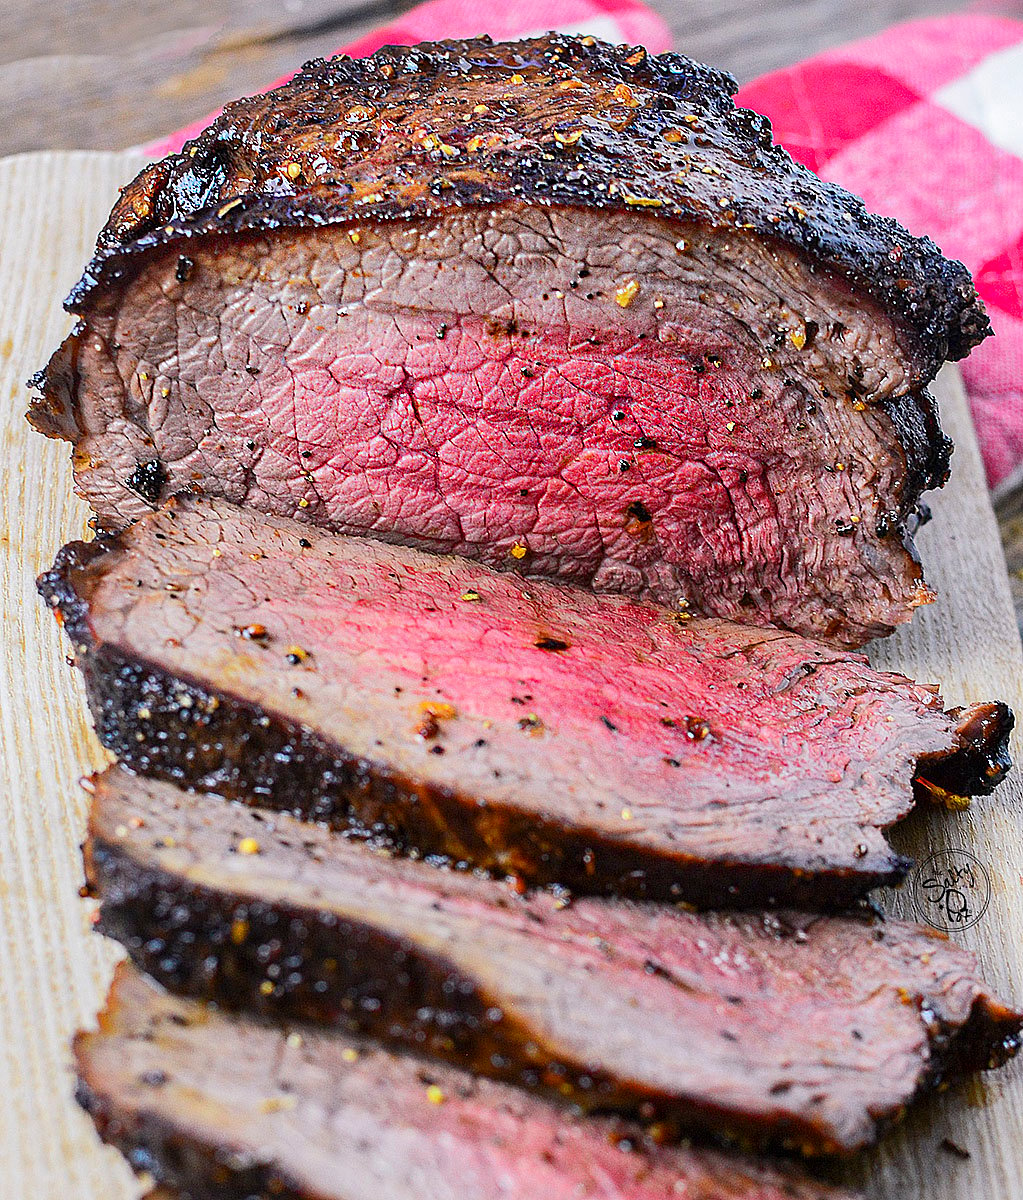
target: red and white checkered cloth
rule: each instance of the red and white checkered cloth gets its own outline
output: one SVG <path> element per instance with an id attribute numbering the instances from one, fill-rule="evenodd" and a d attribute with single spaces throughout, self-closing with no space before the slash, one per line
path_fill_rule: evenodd
<path id="1" fill-rule="evenodd" d="M 931 235 L 947 255 L 960 259 L 971 270 L 995 331 L 962 365 L 990 485 L 995 485 L 1023 472 L 1023 23 L 973 14 L 912 22 L 755 80 L 740 91 L 739 102 L 771 117 L 776 137 L 799 161 L 863 197 L 869 208 L 896 217 L 914 233 Z"/>
<path id="2" fill-rule="evenodd" d="M 948 255 L 961 259 L 972 271 L 996 332 L 962 365 L 991 486 L 1023 476 L 1023 23 L 979 14 L 916 21 L 820 55 L 745 85 L 738 101 L 771 117 L 777 139 L 801 162 L 862 196 L 870 208 L 896 217 L 914 233 L 929 234 Z M 638 0 L 510 0 L 502 7 L 471 0 L 431 0 L 344 50 L 353 55 L 366 55 L 383 45 L 476 35 L 484 29 L 497 40 L 557 29 L 594 34 L 612 42 L 641 43 L 658 53 L 671 41 L 664 23 Z M 209 118 L 145 150 L 157 155 L 169 153 L 205 126 Z"/>

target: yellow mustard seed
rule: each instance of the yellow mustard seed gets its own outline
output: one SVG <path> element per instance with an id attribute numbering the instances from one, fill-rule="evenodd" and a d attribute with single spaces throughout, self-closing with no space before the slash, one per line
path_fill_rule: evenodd
<path id="1" fill-rule="evenodd" d="M 617 289 L 615 293 L 615 300 L 618 305 L 623 308 L 627 308 L 633 301 L 639 292 L 640 286 L 637 280 L 633 279 L 627 282 Z"/>
<path id="2" fill-rule="evenodd" d="M 663 201 L 659 198 L 642 196 L 624 190 L 623 195 L 626 205 L 634 207 L 659 207 L 663 205 Z"/>
<path id="3" fill-rule="evenodd" d="M 254 837 L 245 837 L 238 842 L 236 849 L 238 853 L 244 855 L 255 855 L 260 853 L 260 844 Z"/>

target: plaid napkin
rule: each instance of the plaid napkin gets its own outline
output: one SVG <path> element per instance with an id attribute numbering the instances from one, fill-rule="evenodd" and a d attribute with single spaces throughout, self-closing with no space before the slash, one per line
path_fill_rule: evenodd
<path id="1" fill-rule="evenodd" d="M 826 179 L 835 181 L 862 196 L 870 208 L 897 218 L 914 233 L 930 235 L 948 255 L 966 263 L 987 306 L 996 336 L 983 343 L 962 365 L 990 485 L 1023 482 L 1023 22 L 977 15 L 962 15 L 908 23 L 757 79 L 739 91 L 738 101 L 771 117 L 776 137 L 797 158 Z"/>
<path id="2" fill-rule="evenodd" d="M 820 55 L 754 81 L 740 90 L 738 101 L 771 117 L 777 140 L 811 169 L 863 196 L 870 209 L 895 216 L 914 233 L 931 235 L 948 255 L 962 260 L 972 272 L 997 334 L 976 350 L 962 366 L 991 487 L 1023 481 L 1023 23 L 978 14 L 915 21 Z M 666 25 L 639 0 L 521 0 L 493 6 L 474 0 L 431 0 L 343 50 L 352 55 L 367 55 L 383 45 L 477 35 L 483 28 L 496 39 L 532 35 L 550 29 L 593 34 L 613 43 L 643 44 L 658 53 L 671 44 Z M 178 149 L 209 122 L 209 117 L 144 150 L 158 157 Z"/>

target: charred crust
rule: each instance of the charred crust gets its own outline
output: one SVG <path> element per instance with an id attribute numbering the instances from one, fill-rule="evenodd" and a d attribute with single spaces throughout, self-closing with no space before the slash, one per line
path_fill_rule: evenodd
<path id="1" fill-rule="evenodd" d="M 1012 766 L 1008 742 L 1016 720 L 1012 711 L 1004 702 L 990 702 L 952 711 L 950 715 L 957 719 L 955 746 L 943 753 L 922 756 L 917 765 L 917 781 L 926 792 L 962 797 L 990 794 L 1005 777 Z"/>
<path id="2" fill-rule="evenodd" d="M 214 692 L 194 680 L 169 673 L 142 658 L 128 658 L 117 647 L 95 640 L 89 617 L 90 595 L 107 555 L 122 551 L 118 535 L 104 535 L 89 543 L 73 542 L 60 551 L 53 567 L 36 581 L 41 594 L 62 620 L 82 671 L 95 726 L 102 743 L 136 773 L 319 821 L 397 852 L 433 855 L 459 865 L 470 864 L 498 876 L 513 874 L 534 885 L 560 884 L 580 893 L 687 902 L 703 907 L 751 907 L 773 905 L 840 910 L 855 906 L 873 887 L 898 885 L 912 863 L 890 848 L 853 866 L 823 869 L 748 860 L 710 861 L 683 855 L 667 856 L 637 849 L 506 806 L 488 805 L 484 822 L 473 797 L 406 777 L 379 763 L 356 757 L 306 726 L 278 716 L 220 689 Z"/>
<path id="3" fill-rule="evenodd" d="M 92 632 L 89 620 L 90 574 L 102 568 L 101 564 L 107 555 L 119 553 L 123 545 L 117 535 L 102 534 L 92 541 L 72 541 L 60 549 L 50 570 L 39 575 L 36 581 L 37 589 L 47 606 L 54 610 L 73 644 L 88 646 L 92 643 Z"/>
<path id="4" fill-rule="evenodd" d="M 271 1164 L 242 1164 L 229 1154 L 227 1147 L 209 1143 L 153 1109 L 134 1114 L 125 1114 L 114 1100 L 80 1074 L 75 1093 L 77 1102 L 91 1118 L 102 1140 L 120 1150 L 136 1174 L 148 1174 L 152 1179 L 188 1200 L 309 1200 L 311 1193 L 288 1179 Z M 80 1047 L 86 1046 L 89 1035 L 80 1035 L 76 1040 L 76 1053 L 81 1061 Z"/>
<path id="5" fill-rule="evenodd" d="M 668 1122 L 721 1144 L 822 1154 L 849 1154 L 864 1147 L 866 1140 L 838 1142 L 812 1117 L 746 1116 L 707 1099 L 675 1101 L 627 1085 L 623 1087 L 580 1064 L 558 1063 L 532 1030 L 517 1026 L 504 1012 L 494 1020 L 490 999 L 442 958 L 356 921 L 313 909 L 231 896 L 134 859 L 128 850 L 92 834 L 84 849 L 89 886 L 101 897 L 100 930 L 123 944 L 134 963 L 173 993 L 270 1020 L 304 1020 L 383 1040 L 403 1051 L 431 1055 L 477 1073 L 525 1087 L 588 1112 L 615 1112 Z M 975 999 L 962 1024 L 935 1019 L 927 1025 L 929 1052 L 913 1098 L 924 1094 L 950 1075 L 1000 1066 L 1018 1051 L 1023 1016 L 983 994 Z M 292 985 L 277 984 L 268 996 L 261 988 L 270 962 L 285 963 Z M 893 1101 L 890 1110 L 871 1113 L 880 1130 L 896 1121 L 900 1107 Z M 271 960 L 260 949 L 273 946 Z M 244 937 L 234 935 L 242 922 Z"/>
<path id="6" fill-rule="evenodd" d="M 773 142 L 767 118 L 733 105 L 734 79 L 676 53 L 657 56 L 587 38 L 554 35 L 495 46 L 489 38 L 384 48 L 368 58 L 310 61 L 296 77 L 268 95 L 237 101 L 181 152 L 147 168 L 125 189 L 98 241 L 97 253 L 67 301 L 72 312 L 88 312 L 97 292 L 132 272 L 137 259 L 164 244 L 210 234 L 433 215 L 459 207 L 513 203 L 627 209 L 754 232 L 803 252 L 818 268 L 838 274 L 894 315 L 912 342 L 918 384 L 931 379 L 944 358 L 960 359 L 991 330 L 966 268 L 888 218 L 869 213 L 860 200 L 802 167 Z M 455 121 L 481 97 L 492 101 L 485 120 Z M 415 141 L 415 128 L 429 123 L 434 141 Z M 692 170 L 693 161 L 713 165 L 719 175 Z M 315 141 L 318 171 L 305 171 Z M 568 79 L 582 84 L 571 91 L 559 88 Z M 484 137 L 483 153 L 469 141 Z"/>
<path id="7" fill-rule="evenodd" d="M 93 835 L 84 847 L 88 883 L 101 899 L 99 930 L 123 944 L 136 965 L 173 993 L 268 1018 L 305 1020 L 394 1043 L 535 1090 L 558 1092 L 566 1084 L 574 1087 L 573 1101 L 585 1107 L 629 1108 L 631 1099 L 578 1065 L 573 1072 L 520 1028 L 450 962 L 419 947 L 411 953 L 403 938 L 326 911 L 231 896 L 136 860 L 126 848 Z M 271 963 L 286 964 L 270 994 L 260 988 Z M 585 1088 L 578 1081 L 583 1074 L 593 1079 Z"/>
<path id="8" fill-rule="evenodd" d="M 704 907 L 753 907 L 764 904 L 841 910 L 855 906 L 873 887 L 898 885 L 912 863 L 891 850 L 870 864 L 812 872 L 770 863 L 665 858 L 647 854 L 507 808 L 488 807 L 485 828 L 477 820 L 478 809 L 470 797 L 409 780 L 380 765 L 352 757 L 303 726 L 276 717 L 225 692 L 212 693 L 193 681 L 168 675 L 153 664 L 124 658 L 116 649 L 93 641 L 87 602 L 68 573 L 83 573 L 118 542 L 112 537 L 89 543 L 74 543 L 63 550 L 54 569 L 39 578 L 39 588 L 49 604 L 62 614 L 66 631 L 77 652 L 96 729 L 103 745 L 139 774 L 319 821 L 397 852 L 433 855 L 458 865 L 470 864 L 496 875 L 516 874 L 533 885 L 561 884 L 579 893 L 689 902 Z"/>
<path id="9" fill-rule="evenodd" d="M 904 453 L 906 462 L 906 474 L 900 498 L 900 517 L 904 520 L 916 510 L 921 495 L 924 491 L 942 488 L 949 478 L 953 443 L 941 428 L 937 404 L 932 394 L 925 388 L 909 395 L 882 401 L 881 406 L 891 421 Z"/>
<path id="10" fill-rule="evenodd" d="M 1023 1015 L 990 998 L 981 996 L 975 999 L 967 1022 L 945 1046 L 942 1067 L 942 1075 L 970 1073 L 975 1071 L 997 1069 L 1016 1056 L 1020 1048 L 1023 1029 Z"/>
<path id="11" fill-rule="evenodd" d="M 102 743 L 136 773 L 317 821 L 398 853 L 434 856 L 457 866 L 469 864 L 497 876 L 515 875 L 536 886 L 559 884 L 579 893 L 689 902 L 704 907 L 753 907 L 764 904 L 841 910 L 855 905 L 870 889 L 899 883 L 911 864 L 892 850 L 861 866 L 820 871 L 750 861 L 714 862 L 646 853 L 506 807 L 488 805 L 484 824 L 473 798 L 407 778 L 382 765 L 353 756 L 311 731 L 220 690 L 214 694 L 191 679 L 168 675 L 152 663 L 124 658 L 115 648 L 99 644 L 78 655 L 97 732 Z"/>
<path id="12" fill-rule="evenodd" d="M 666 1121 L 721 1142 L 820 1153 L 846 1152 L 854 1147 L 836 1145 L 817 1121 L 751 1119 L 706 1100 L 681 1102 L 606 1078 L 583 1063 L 560 1062 L 535 1032 L 516 1023 L 447 961 L 359 922 L 312 909 L 231 897 L 135 860 L 124 848 L 93 836 L 85 846 L 87 878 L 101 900 L 99 929 L 125 946 L 133 962 L 171 992 L 263 1018 L 308 1021 L 381 1040 L 400 1049 L 436 1057 L 477 1074 L 515 1084 L 586 1112 L 619 1113 Z M 279 982 L 268 996 L 259 986 L 267 977 L 267 961 L 287 964 Z M 269 944 L 275 948 L 270 961 L 260 950 Z M 244 940 L 232 934 L 244 922 Z"/>
<path id="13" fill-rule="evenodd" d="M 168 473 L 163 463 L 158 459 L 151 459 L 138 464 L 125 481 L 125 486 L 134 492 L 151 505 L 156 506 L 160 500 L 168 478 Z"/>

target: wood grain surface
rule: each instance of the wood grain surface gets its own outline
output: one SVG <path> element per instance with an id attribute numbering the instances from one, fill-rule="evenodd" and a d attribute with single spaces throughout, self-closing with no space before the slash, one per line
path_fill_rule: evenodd
<path id="1" fill-rule="evenodd" d="M 85 799 L 75 780 L 105 759 L 88 726 L 80 686 L 54 621 L 35 596 L 34 580 L 62 542 L 85 533 L 87 509 L 71 495 L 68 447 L 33 434 L 23 419 L 26 380 L 70 325 L 59 304 L 86 258 L 115 192 L 141 162 L 133 156 L 81 152 L 17 156 L 0 162 L 0 433 L 6 466 L 0 500 L 0 794 L 0 1183 L 2 1200 L 129 1200 L 142 1190 L 116 1153 L 102 1148 L 74 1101 L 67 1043 L 75 1028 L 94 1021 L 116 952 L 90 930 L 90 904 L 78 898 Z M 914 624 L 874 650 L 874 661 L 926 680 L 940 680 L 951 704 L 1000 696 L 1023 712 L 1023 662 L 998 535 L 958 374 L 948 370 L 939 381 L 946 423 L 957 442 L 953 483 L 934 500 L 935 519 L 919 538 L 929 575 L 942 592 L 940 601 L 917 615 Z M 1023 1063 L 927 1100 L 880 1149 L 847 1169 L 873 1200 L 1013 1200 L 1023 1195 Z M 943 846 L 970 847 L 993 882 L 990 908 L 961 939 L 979 954 L 989 980 L 1006 995 L 1023 1002 L 1023 979 L 1017 950 L 1023 931 L 1023 785 L 1016 775 L 993 797 L 976 801 L 967 814 L 924 813 L 897 831 L 898 847 L 924 858 Z M 969 1152 L 966 1160 L 939 1149 L 944 1138 Z M 906 889 L 888 905 L 912 916 Z"/>

